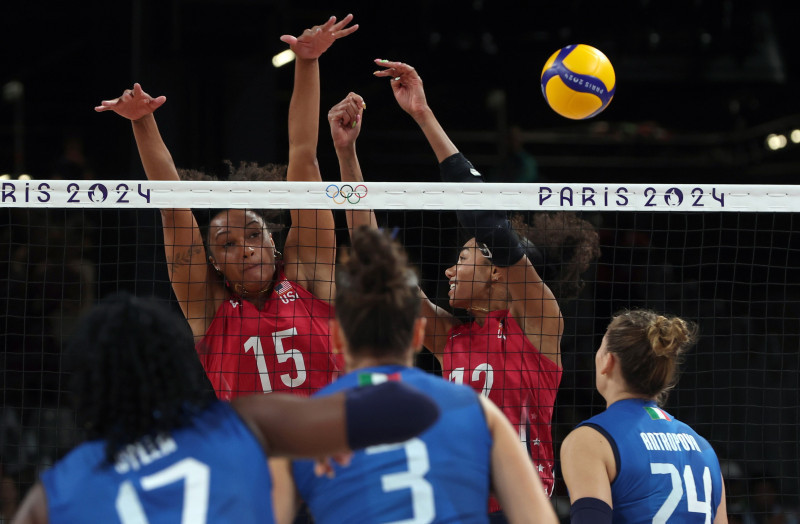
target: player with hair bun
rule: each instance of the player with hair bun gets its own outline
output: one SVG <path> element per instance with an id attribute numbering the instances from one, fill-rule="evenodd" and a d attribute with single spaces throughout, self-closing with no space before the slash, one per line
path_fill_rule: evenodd
<path id="1" fill-rule="evenodd" d="M 677 420 L 660 407 L 677 381 L 679 365 L 696 340 L 696 325 L 678 317 L 661 315 L 649 310 L 627 310 L 613 317 L 595 357 L 596 388 L 606 401 L 605 411 L 583 422 L 567 436 L 561 447 L 561 468 L 571 501 L 571 523 L 578 524 L 674 522 L 727 524 L 725 491 L 718 458 L 709 443 L 686 424 Z"/>
<path id="2" fill-rule="evenodd" d="M 163 209 L 162 214 L 165 252 L 173 291 L 197 341 L 198 354 L 219 398 L 227 400 L 246 393 L 288 391 L 307 396 L 331 381 L 338 371 L 338 361 L 330 352 L 328 325 L 332 312 L 336 250 L 335 225 L 332 210 L 291 210 L 291 224 L 280 256 L 267 221 L 261 212 L 234 208 L 213 214 L 207 228 L 201 229 L 191 209 Z M 318 58 L 338 39 L 353 33 L 359 25 L 348 26 L 354 17 L 349 14 L 338 23 L 334 16 L 322 25 L 307 29 L 298 37 L 287 35 L 280 37 L 296 54 L 294 86 L 288 112 L 289 156 L 286 178 L 290 181 L 322 181 L 316 157 L 319 125 L 320 82 Z M 96 111 L 113 111 L 130 120 L 147 179 L 177 181 L 182 179 L 161 137 L 153 114 L 167 99 L 163 96 L 152 98 L 137 84 L 117 99 L 103 101 Z M 231 179 L 283 179 L 282 167 L 271 164 L 262 169 L 247 162 L 231 169 Z M 183 179 L 213 179 L 195 171 L 180 171 Z"/>
<path id="3" fill-rule="evenodd" d="M 276 515 L 279 523 L 291 522 L 297 506 L 293 493 L 286 493 L 280 486 L 295 486 L 318 524 L 397 522 L 488 522 L 486 501 L 492 488 L 502 502 L 511 521 L 521 523 L 538 522 L 555 524 L 557 519 L 536 472 L 518 442 L 516 432 L 494 403 L 465 386 L 454 384 L 412 366 L 415 353 L 421 349 L 427 319 L 421 315 L 417 275 L 409 266 L 405 252 L 386 232 L 362 225 L 351 233 L 352 245 L 340 262 L 337 271 L 336 318 L 331 327 L 332 344 L 345 356 L 347 373 L 314 396 L 323 396 L 373 383 L 397 380 L 414 386 L 436 400 L 441 415 L 439 421 L 419 436 L 400 445 L 372 447 L 355 453 L 347 468 L 332 467 L 330 476 L 315 476 L 315 465 L 309 461 L 295 461 L 290 473 L 287 465 L 272 467 L 276 478 L 276 493 L 283 493 L 276 502 Z"/>

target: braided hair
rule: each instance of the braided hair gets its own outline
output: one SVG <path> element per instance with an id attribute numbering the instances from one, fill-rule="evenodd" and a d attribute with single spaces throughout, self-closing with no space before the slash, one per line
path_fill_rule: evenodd
<path id="1" fill-rule="evenodd" d="M 154 436 L 189 424 L 193 415 L 203 410 L 215 397 L 195 352 L 193 337 L 185 320 L 163 304 L 153 299 L 138 298 L 128 293 L 120 293 L 101 300 L 80 321 L 67 346 L 66 356 L 71 375 L 71 389 L 80 426 L 85 430 L 89 439 L 102 439 L 106 441 L 105 458 L 110 464 L 124 447 L 147 435 Z"/>

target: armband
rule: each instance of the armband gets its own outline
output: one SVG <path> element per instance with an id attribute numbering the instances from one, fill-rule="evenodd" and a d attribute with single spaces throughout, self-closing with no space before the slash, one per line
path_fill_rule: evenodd
<path id="1" fill-rule="evenodd" d="M 437 421 L 440 411 L 438 406 L 431 398 L 412 386 L 396 381 L 390 381 L 374 386 L 369 386 L 346 390 L 345 395 L 347 440 L 349 448 L 355 450 L 379 444 L 403 442 L 423 432 Z"/>
<path id="2" fill-rule="evenodd" d="M 505 211 L 495 210 L 458 210 L 457 214 L 459 223 L 464 230 L 478 242 L 485 245 L 487 251 L 481 250 L 495 265 L 502 267 L 508 267 L 518 262 L 525 254 L 518 237 L 509 222 Z M 465 157 L 461 152 L 452 155 L 440 163 L 440 172 L 442 181 L 456 183 L 484 183 L 481 175 Z"/>
<path id="3" fill-rule="evenodd" d="M 439 165 L 441 178 L 444 182 L 453 183 L 484 183 L 482 176 L 466 158 L 460 151 L 443 160 Z"/>
<path id="4" fill-rule="evenodd" d="M 613 511 L 611 507 L 605 502 L 599 499 L 591 497 L 585 497 L 577 500 L 572 504 L 570 510 L 570 524 L 611 524 Z"/>

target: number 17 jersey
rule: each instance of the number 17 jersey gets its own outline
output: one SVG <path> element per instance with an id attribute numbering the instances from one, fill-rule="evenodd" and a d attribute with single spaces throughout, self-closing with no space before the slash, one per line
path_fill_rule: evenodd
<path id="1" fill-rule="evenodd" d="M 115 464 L 105 463 L 105 440 L 94 440 L 82 443 L 40 476 L 46 495 L 50 523 L 112 523 L 165 524 L 181 522 L 203 523 L 234 522 L 241 524 L 274 523 L 272 502 L 270 497 L 271 479 L 264 450 L 245 423 L 227 402 L 215 402 L 193 418 L 189 425 L 164 434 L 143 438 L 126 446 L 118 455 Z"/>

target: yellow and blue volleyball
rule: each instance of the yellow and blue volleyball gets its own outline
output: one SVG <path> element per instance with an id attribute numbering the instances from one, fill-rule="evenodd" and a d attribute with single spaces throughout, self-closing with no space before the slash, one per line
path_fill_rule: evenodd
<path id="1" fill-rule="evenodd" d="M 555 112 L 564 117 L 576 120 L 586 119 L 596 116 L 608 106 L 614 96 L 616 85 L 615 72 L 609 59 L 599 50 L 586 44 L 577 44 L 564 47 L 551 55 L 544 65 L 541 76 L 542 92 L 546 101 Z"/>

